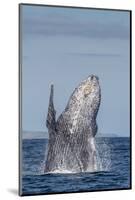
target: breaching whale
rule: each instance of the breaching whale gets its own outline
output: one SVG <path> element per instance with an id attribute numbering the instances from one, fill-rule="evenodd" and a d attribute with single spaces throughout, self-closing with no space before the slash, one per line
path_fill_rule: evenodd
<path id="1" fill-rule="evenodd" d="M 54 87 L 52 84 L 51 87 L 50 96 L 46 124 L 48 131 L 49 135 L 48 150 L 45 165 L 44 171 L 47 172 L 64 171 L 77 172 L 82 172 L 93 171 L 97 169 L 96 162 L 96 149 L 95 145 L 94 138 L 97 132 L 97 128 L 96 119 L 100 104 L 101 98 L 101 91 L 98 77 L 94 75 L 91 75 L 84 80 L 83 80 L 73 92 L 69 99 L 69 100 L 65 109 L 56 121 L 56 113 L 53 102 Z"/>

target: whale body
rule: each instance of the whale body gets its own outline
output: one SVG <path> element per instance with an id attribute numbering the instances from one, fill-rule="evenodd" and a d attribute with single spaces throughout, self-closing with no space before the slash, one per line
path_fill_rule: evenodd
<path id="1" fill-rule="evenodd" d="M 98 77 L 94 75 L 91 75 L 81 82 L 75 89 L 71 95 L 65 109 L 58 118 L 56 121 L 56 112 L 54 108 L 53 97 L 54 89 L 52 84 L 51 88 L 46 125 L 48 129 L 49 136 L 48 149 L 46 161 L 44 170 L 45 172 L 64 171 L 64 170 L 72 172 L 82 172 L 93 171 L 97 169 L 96 161 L 96 157 L 95 136 L 97 132 L 97 126 L 96 119 L 100 104 L 101 98 L 101 91 Z"/>

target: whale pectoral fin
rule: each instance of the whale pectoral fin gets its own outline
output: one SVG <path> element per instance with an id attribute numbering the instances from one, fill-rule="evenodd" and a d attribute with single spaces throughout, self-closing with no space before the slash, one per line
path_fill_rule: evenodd
<path id="1" fill-rule="evenodd" d="M 54 108 L 53 100 L 53 96 L 54 90 L 53 85 L 51 85 L 50 97 L 49 101 L 48 112 L 46 121 L 46 125 L 49 130 L 55 130 L 56 126 L 55 115 L 56 117 L 56 112 Z"/>
<path id="2" fill-rule="evenodd" d="M 96 123 L 96 122 L 95 120 L 92 124 L 92 128 L 93 132 L 92 135 L 93 133 L 93 136 L 94 138 L 97 133 L 98 127 Z"/>

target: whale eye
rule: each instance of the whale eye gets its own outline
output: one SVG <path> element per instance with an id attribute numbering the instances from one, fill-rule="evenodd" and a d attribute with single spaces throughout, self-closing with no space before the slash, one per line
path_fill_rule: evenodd
<path id="1" fill-rule="evenodd" d="M 84 96 L 86 97 L 90 94 L 92 89 L 90 85 L 87 85 L 84 89 Z"/>

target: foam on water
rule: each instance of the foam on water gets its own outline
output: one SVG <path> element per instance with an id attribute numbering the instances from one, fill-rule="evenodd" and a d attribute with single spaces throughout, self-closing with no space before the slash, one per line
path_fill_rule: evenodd
<path id="1" fill-rule="evenodd" d="M 46 174 L 66 174 L 77 173 L 75 172 L 64 169 L 58 169 L 60 170 L 56 170 L 49 172 L 44 173 Z"/>

